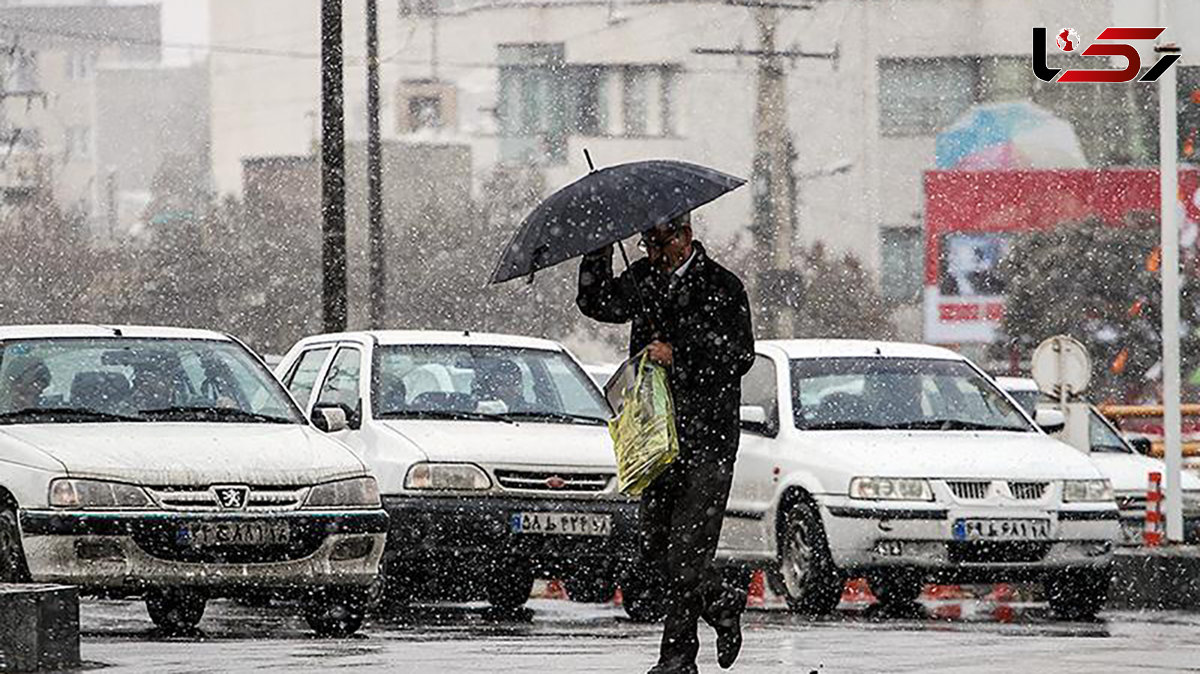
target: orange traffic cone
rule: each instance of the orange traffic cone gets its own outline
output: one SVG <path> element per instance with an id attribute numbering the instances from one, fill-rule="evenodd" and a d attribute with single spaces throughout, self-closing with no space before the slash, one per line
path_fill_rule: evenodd
<path id="1" fill-rule="evenodd" d="M 747 597 L 747 606 L 756 607 L 762 607 L 765 603 L 765 576 L 762 570 L 755 570 L 752 574 Z"/>
<path id="2" fill-rule="evenodd" d="M 871 591 L 865 578 L 855 578 L 847 581 L 843 589 L 842 601 L 849 603 L 872 603 L 878 601 Z"/>
<path id="3" fill-rule="evenodd" d="M 561 581 L 557 579 L 551 579 L 548 584 L 545 595 L 545 598 L 550 599 L 568 599 L 567 594 Z"/>
<path id="4" fill-rule="evenodd" d="M 623 606 L 623 594 L 621 588 L 617 587 L 615 591 L 612 599 L 612 603 L 616 606 Z"/>

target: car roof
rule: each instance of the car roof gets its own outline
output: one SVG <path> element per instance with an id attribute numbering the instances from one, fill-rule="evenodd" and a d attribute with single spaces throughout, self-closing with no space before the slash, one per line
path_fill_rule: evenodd
<path id="1" fill-rule="evenodd" d="M 1025 377 L 998 376 L 994 378 L 999 387 L 1006 391 L 1024 392 L 1040 390 L 1035 380 Z"/>
<path id="2" fill-rule="evenodd" d="M 77 324 L 59 324 L 57 325 L 14 325 L 0 326 L 0 340 L 64 338 L 97 338 L 118 336 L 136 338 L 171 339 L 198 339 L 224 341 L 233 341 L 230 336 L 214 331 L 200 329 L 154 326 Z"/>
<path id="3" fill-rule="evenodd" d="M 924 344 L 868 340 L 828 339 L 793 339 L 791 340 L 760 340 L 756 343 L 761 346 L 773 346 L 783 351 L 789 359 L 857 357 L 915 358 L 966 361 L 963 356 L 948 349 Z"/>
<path id="4" fill-rule="evenodd" d="M 371 330 L 336 333 L 327 333 L 305 337 L 304 343 L 338 340 L 373 341 L 380 345 L 447 345 L 521 348 L 552 351 L 565 351 L 564 347 L 556 342 L 550 340 L 513 335 L 467 331 L 404 330 Z"/>

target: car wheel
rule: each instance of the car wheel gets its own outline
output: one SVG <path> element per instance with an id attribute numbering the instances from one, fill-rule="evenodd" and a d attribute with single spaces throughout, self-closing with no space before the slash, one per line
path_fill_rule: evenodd
<path id="1" fill-rule="evenodd" d="M 507 560 L 496 564 L 486 590 L 486 596 L 489 603 L 497 608 L 505 610 L 513 610 L 524 606 L 529 599 L 532 592 L 534 580 L 532 569 L 526 560 Z"/>
<path id="2" fill-rule="evenodd" d="M 796 612 L 812 615 L 823 615 L 832 612 L 840 602 L 844 581 L 842 575 L 833 562 L 820 518 L 814 506 L 806 501 L 792 505 L 785 514 L 778 541 L 779 567 L 773 572 L 778 576 L 773 584 L 781 589 L 790 609 Z"/>
<path id="3" fill-rule="evenodd" d="M 156 626 L 169 633 L 185 632 L 196 628 L 204 613 L 207 601 L 205 596 L 195 591 L 175 589 L 157 589 L 146 592 L 145 600 L 149 616 Z"/>
<path id="4" fill-rule="evenodd" d="M 564 583 L 568 597 L 573 601 L 583 603 L 604 603 L 610 601 L 615 594 L 616 584 L 610 576 L 602 572 L 592 572 L 584 571 L 568 577 Z"/>
<path id="5" fill-rule="evenodd" d="M 16 513 L 10 508 L 0 509 L 0 582 L 15 583 L 29 581 L 29 575 L 24 556 Z"/>
<path id="6" fill-rule="evenodd" d="M 1093 621 L 1107 602 L 1111 573 L 1109 569 L 1103 570 L 1070 570 L 1057 573 L 1047 578 L 1044 583 L 1046 596 L 1053 614 L 1060 620 L 1083 621 Z"/>
<path id="7" fill-rule="evenodd" d="M 915 604 L 923 588 L 923 579 L 919 574 L 902 571 L 897 571 L 889 573 L 869 576 L 868 580 L 871 590 L 883 607 L 894 608 L 908 608 Z"/>
<path id="8" fill-rule="evenodd" d="M 308 625 L 318 636 L 325 637 L 343 638 L 352 635 L 361 628 L 371 602 L 369 591 L 358 589 L 342 589 L 331 588 L 316 593 L 303 603 L 303 616 Z"/>

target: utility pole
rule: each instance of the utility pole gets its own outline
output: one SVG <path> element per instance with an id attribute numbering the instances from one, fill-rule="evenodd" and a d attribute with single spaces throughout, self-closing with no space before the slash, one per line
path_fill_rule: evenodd
<path id="1" fill-rule="evenodd" d="M 757 60 L 756 101 L 754 115 L 755 148 L 751 182 L 754 214 L 752 225 L 761 273 L 758 282 L 758 295 L 765 309 L 766 333 L 779 338 L 791 337 L 794 333 L 792 306 L 799 293 L 800 277 L 793 267 L 792 243 L 796 232 L 797 189 L 791 166 L 797 156 L 788 126 L 785 59 L 812 58 L 836 60 L 839 52 L 816 53 L 776 49 L 780 10 L 810 10 L 813 5 L 797 5 L 759 0 L 741 0 L 738 4 L 753 8 L 758 40 L 757 49 L 727 48 L 701 48 L 693 50 L 698 54 L 752 56 Z"/>
<path id="2" fill-rule="evenodd" d="M 386 320 L 385 233 L 383 220 L 382 169 L 380 126 L 378 37 L 378 0 L 367 0 L 366 6 L 367 18 L 367 110 L 368 114 L 367 171 L 369 243 L 369 324 L 374 329 L 384 328 Z"/>
<path id="3" fill-rule="evenodd" d="M 347 316 L 346 239 L 345 220 L 345 161 L 342 20 L 342 0 L 322 0 L 321 9 L 322 125 L 322 260 L 323 322 L 325 332 L 339 332 L 346 330 Z"/>

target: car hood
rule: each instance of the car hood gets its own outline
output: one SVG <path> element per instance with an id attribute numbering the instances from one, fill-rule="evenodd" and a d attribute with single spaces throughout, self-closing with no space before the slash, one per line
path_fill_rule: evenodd
<path id="1" fill-rule="evenodd" d="M 802 443 L 821 455 L 820 461 L 848 477 L 865 476 L 948 478 L 1001 478 L 1038 480 L 1099 478 L 1101 474 L 1087 456 L 1060 442 L 1040 433 L 943 431 L 808 431 L 799 433 Z"/>
<path id="2" fill-rule="evenodd" d="M 570 424 L 521 422 L 512 424 L 488 421 L 428 420 L 394 420 L 381 422 L 387 428 L 401 435 L 416 446 L 432 462 L 469 462 L 484 465 L 597 468 L 615 471 L 615 459 L 607 427 Z"/>
<path id="3" fill-rule="evenodd" d="M 1091 458 L 1105 476 L 1109 478 L 1115 492 L 1129 492 L 1146 493 L 1148 486 L 1148 476 L 1150 472 L 1163 473 L 1164 485 L 1166 468 L 1165 463 L 1158 459 L 1138 454 L 1102 452 L 1092 452 Z M 1200 478 L 1185 470 L 1182 474 L 1182 489 L 1187 490 L 1200 490 Z"/>
<path id="4" fill-rule="evenodd" d="M 366 469 L 346 446 L 305 425 L 210 423 L 91 423 L 87 424 L 57 424 L 11 425 L 0 428 L 0 443 L 10 437 L 37 448 L 62 463 L 70 476 L 102 478 L 158 486 L 206 485 L 224 482 L 263 485 L 299 485 L 364 474 Z"/>

